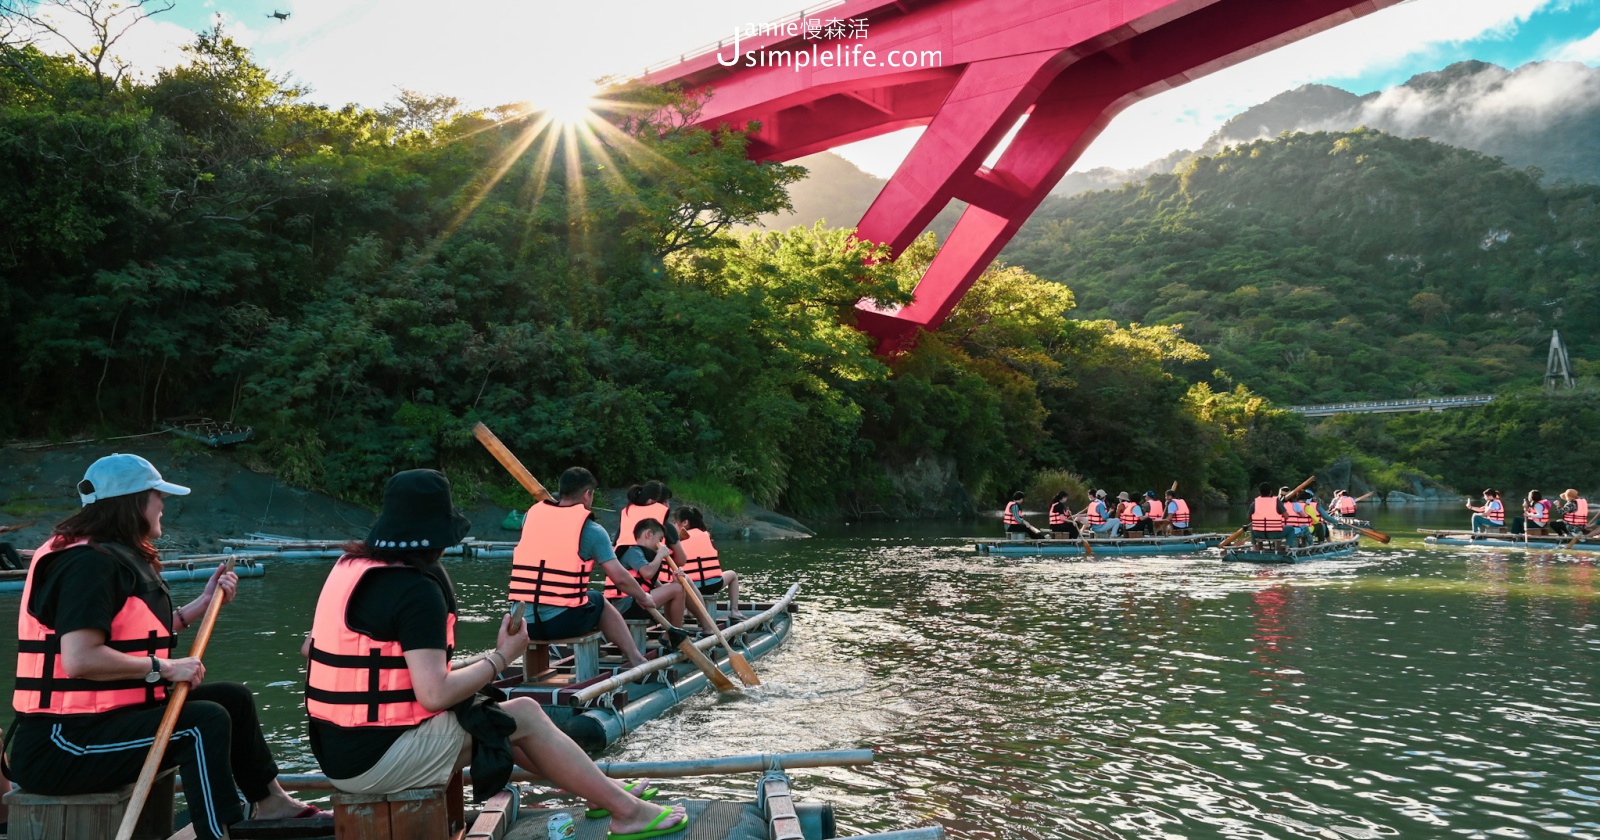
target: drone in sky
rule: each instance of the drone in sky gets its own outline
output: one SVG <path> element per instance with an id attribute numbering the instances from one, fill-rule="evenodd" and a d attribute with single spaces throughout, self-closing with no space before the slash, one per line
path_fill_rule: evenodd
<path id="1" fill-rule="evenodd" d="M 275 18 L 280 22 L 285 21 L 290 17 L 291 13 L 278 11 L 276 11 L 264 16 Z"/>

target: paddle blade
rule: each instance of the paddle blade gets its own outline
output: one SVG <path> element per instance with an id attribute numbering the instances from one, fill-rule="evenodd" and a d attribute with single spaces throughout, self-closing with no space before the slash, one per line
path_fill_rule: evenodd
<path id="1" fill-rule="evenodd" d="M 729 657 L 729 661 L 736 675 L 745 686 L 757 686 L 762 683 L 754 670 L 742 654 L 734 653 Z"/>
<path id="2" fill-rule="evenodd" d="M 1083 538 L 1081 541 L 1085 552 L 1085 556 L 1094 557 L 1094 552 L 1087 538 Z"/>
<path id="3" fill-rule="evenodd" d="M 1222 542 L 1218 547 L 1226 547 L 1232 544 L 1245 534 L 1248 529 L 1246 528 L 1240 528 Z"/>
<path id="4" fill-rule="evenodd" d="M 718 691 L 724 692 L 737 690 L 733 683 L 704 653 L 694 646 L 692 642 L 685 640 L 676 647 L 688 659 L 696 665 Z"/>
<path id="5" fill-rule="evenodd" d="M 1362 534 L 1383 544 L 1388 544 L 1392 541 L 1390 536 L 1381 532 L 1364 528 L 1357 528 Z"/>

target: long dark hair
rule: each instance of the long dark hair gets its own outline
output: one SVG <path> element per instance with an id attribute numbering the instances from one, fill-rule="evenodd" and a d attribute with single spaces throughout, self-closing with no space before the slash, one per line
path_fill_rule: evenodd
<path id="1" fill-rule="evenodd" d="M 419 569 L 423 569 L 439 561 L 443 554 L 443 549 L 393 549 L 369 547 L 363 540 L 353 540 L 340 547 L 348 557 L 365 558 L 396 565 L 406 565 Z"/>
<path id="2" fill-rule="evenodd" d="M 144 512 L 150 493 L 159 491 L 147 490 L 135 493 L 98 500 L 83 507 L 76 513 L 56 525 L 52 532 L 57 546 L 80 539 L 87 539 L 91 547 L 102 553 L 111 553 L 102 547 L 102 543 L 116 543 L 130 548 L 159 571 L 162 566 L 158 552 L 149 539 L 151 526 Z"/>
<path id="3" fill-rule="evenodd" d="M 677 521 L 690 528 L 704 531 L 708 530 L 705 525 L 702 513 L 696 506 L 681 506 L 673 513 Z"/>

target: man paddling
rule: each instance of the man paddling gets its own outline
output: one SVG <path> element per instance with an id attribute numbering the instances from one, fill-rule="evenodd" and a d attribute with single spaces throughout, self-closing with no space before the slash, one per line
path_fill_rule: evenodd
<path id="1" fill-rule="evenodd" d="M 535 640 L 571 638 L 599 629 L 607 640 L 618 647 L 633 667 L 646 661 L 634 642 L 623 617 L 600 593 L 589 588 L 590 574 L 596 563 L 620 592 L 645 609 L 658 609 L 658 604 L 618 562 L 609 533 L 593 519 L 592 510 L 597 481 L 588 470 L 575 466 L 562 473 L 558 486 L 559 501 L 537 501 L 526 514 L 521 538 L 514 552 L 510 591 L 510 599 L 528 602 L 533 606 L 530 635 Z"/>

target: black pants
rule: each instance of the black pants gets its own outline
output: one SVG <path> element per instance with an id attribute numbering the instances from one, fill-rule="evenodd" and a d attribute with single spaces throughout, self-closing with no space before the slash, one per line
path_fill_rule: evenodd
<path id="1" fill-rule="evenodd" d="M 189 693 L 164 756 L 162 767 L 178 767 L 196 834 L 205 840 L 219 839 L 224 828 L 244 818 L 235 787 L 252 803 L 265 799 L 278 770 L 260 729 L 253 696 L 247 687 L 236 682 L 205 683 Z M 136 781 L 166 708 L 164 703 L 84 717 L 19 716 L 6 731 L 4 767 L 7 777 L 29 792 L 57 796 L 109 791 Z"/>
<path id="2" fill-rule="evenodd" d="M 1080 535 L 1078 524 L 1070 522 L 1051 525 L 1051 531 L 1054 533 L 1064 533 L 1068 534 L 1073 538 L 1078 538 Z"/>

